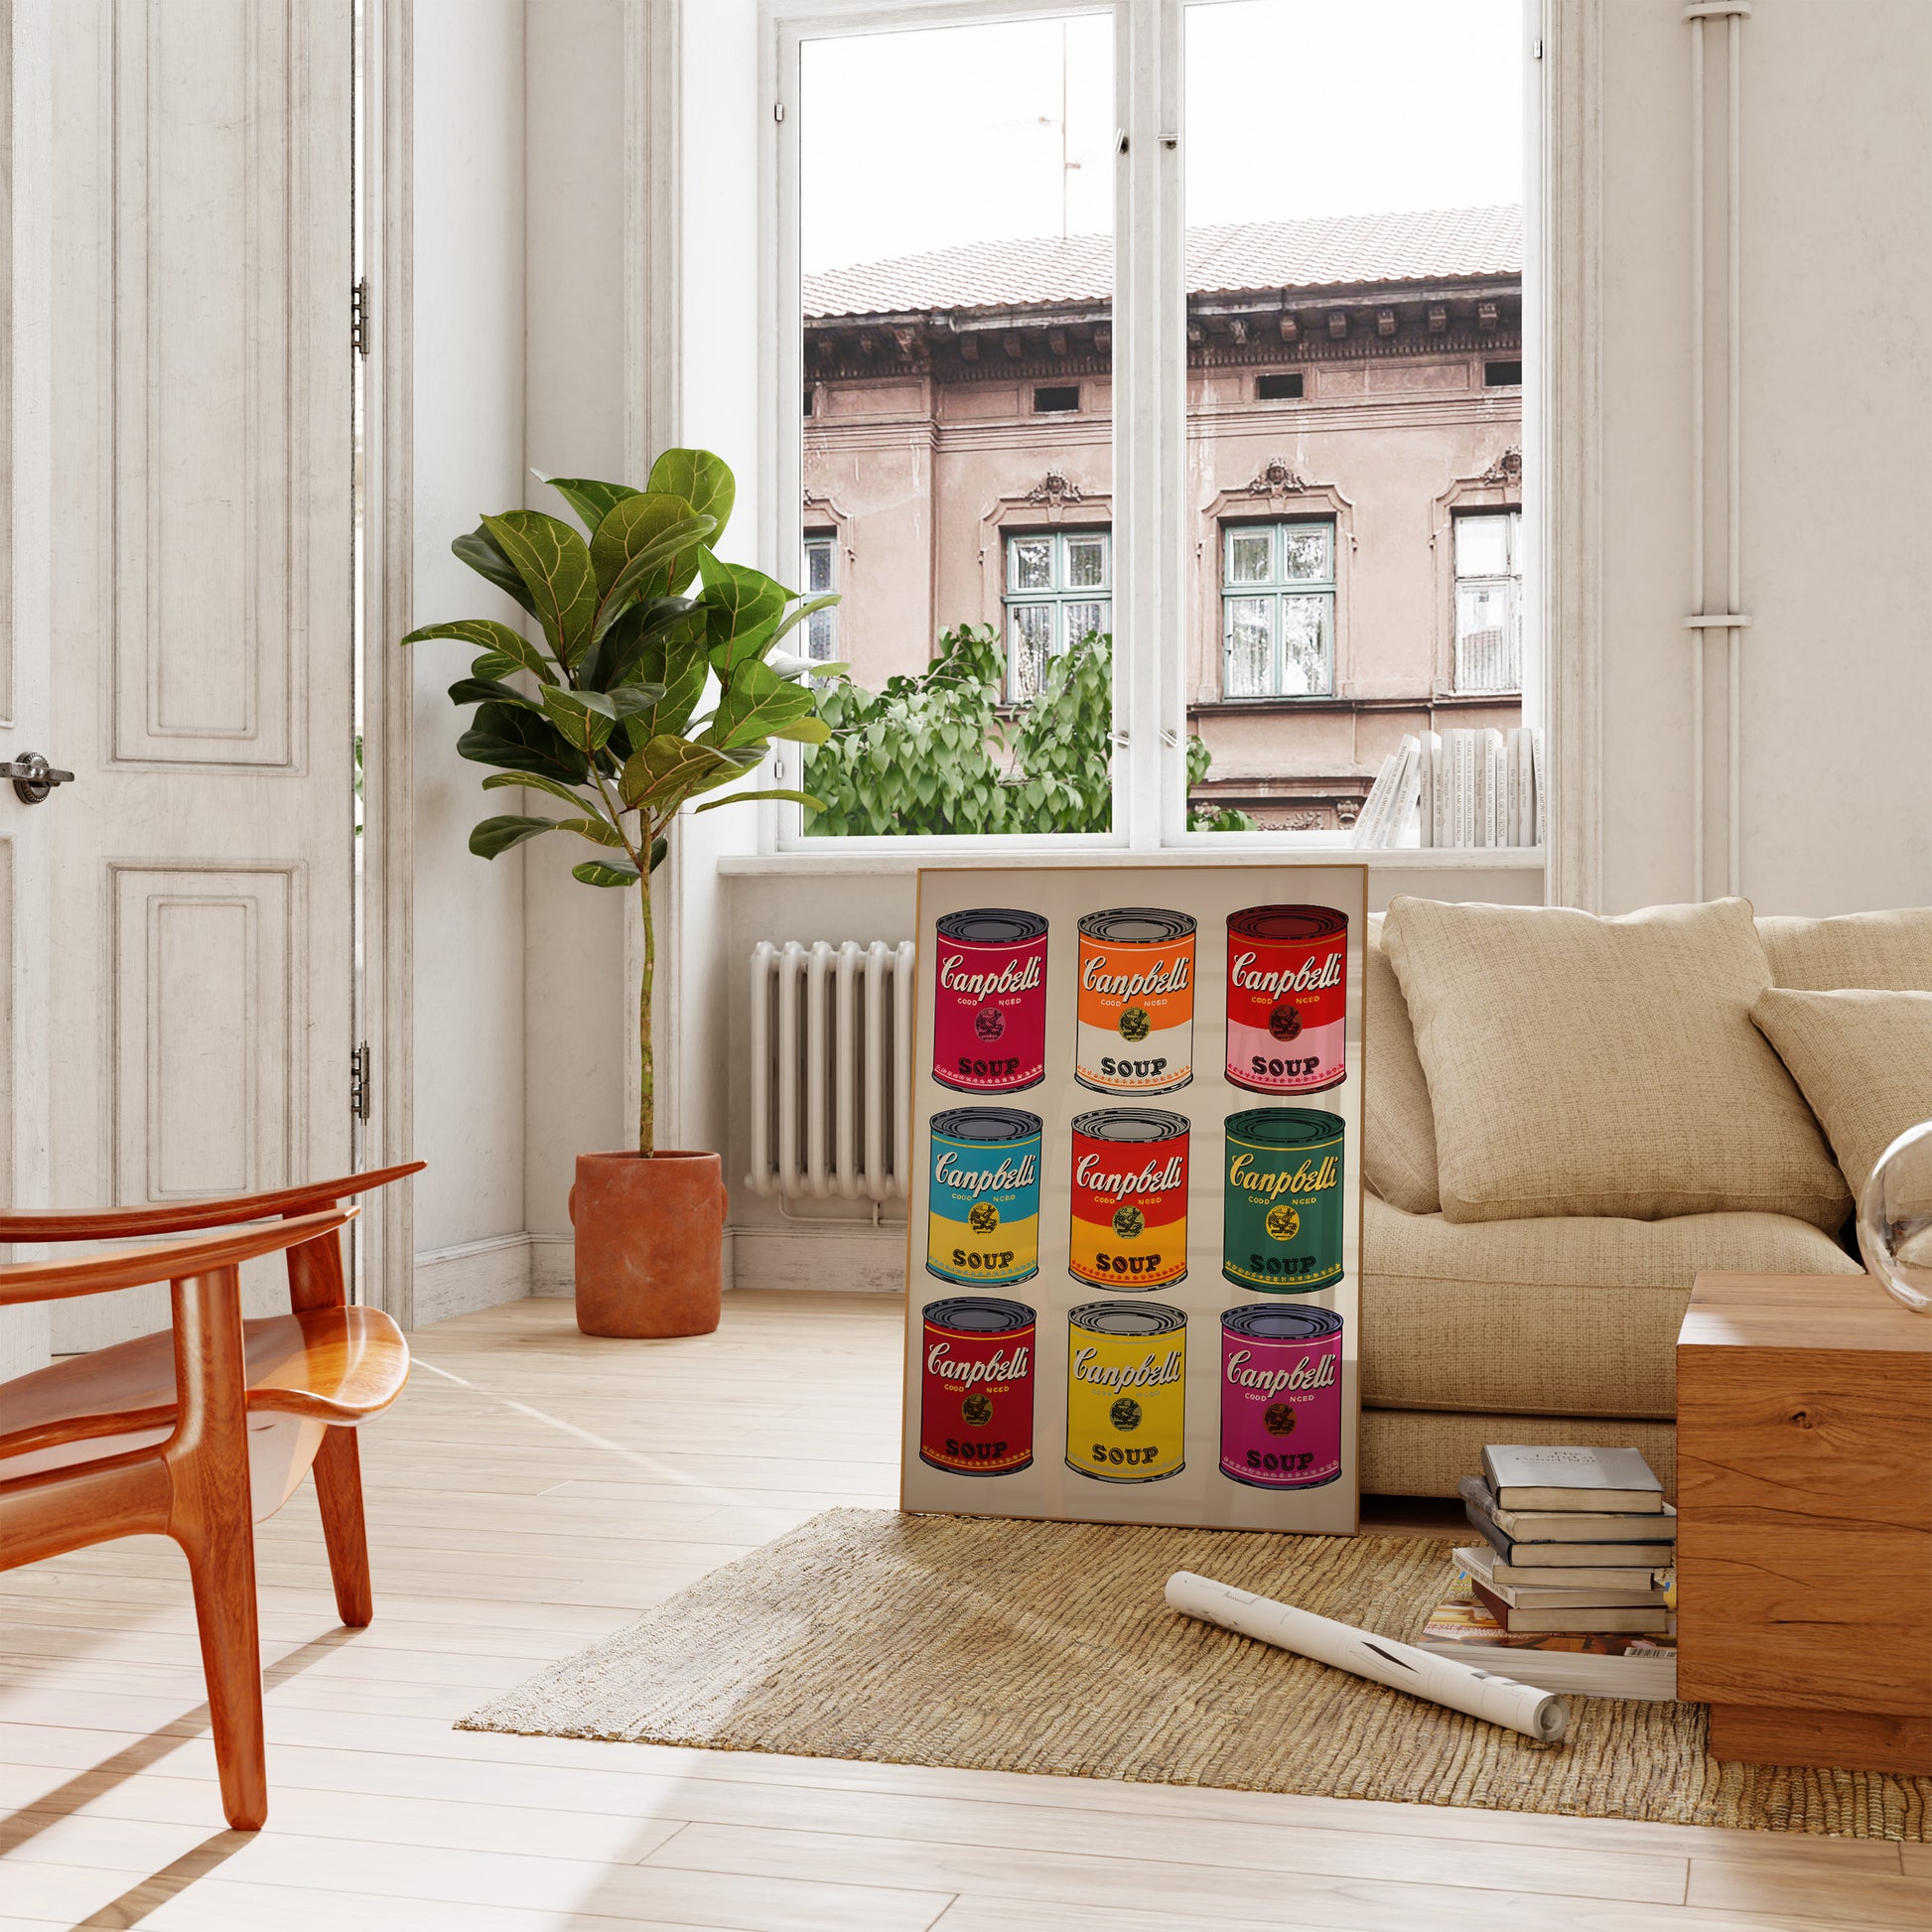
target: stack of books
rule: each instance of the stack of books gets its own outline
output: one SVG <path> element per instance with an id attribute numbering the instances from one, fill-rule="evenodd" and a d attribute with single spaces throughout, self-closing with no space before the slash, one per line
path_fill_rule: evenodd
<path id="1" fill-rule="evenodd" d="M 1483 1540 L 1453 1551 L 1461 1574 L 1425 1632 L 1424 1646 L 1467 1659 L 1470 1647 L 1487 1644 L 1512 1652 L 1502 1673 L 1542 1688 L 1616 1697 L 1667 1699 L 1675 1696 L 1674 1567 L 1676 1518 L 1653 1471 L 1634 1448 L 1489 1446 L 1482 1451 L 1483 1473 L 1459 1483 L 1466 1513 Z"/>

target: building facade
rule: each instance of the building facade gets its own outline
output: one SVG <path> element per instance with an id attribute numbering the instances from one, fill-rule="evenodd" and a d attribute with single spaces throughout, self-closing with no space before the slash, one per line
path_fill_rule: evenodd
<path id="1" fill-rule="evenodd" d="M 1350 824 L 1383 759 L 1408 731 L 1512 725 L 1521 719 L 1521 223 L 1513 207 L 1245 225 L 1190 234 L 1188 277 L 1189 721 L 1213 760 L 1191 801 L 1248 810 L 1266 827 L 1320 830 Z M 923 668 L 941 631 L 967 622 L 997 625 L 1006 641 L 1009 699 L 1024 702 L 1049 656 L 1112 622 L 1111 239 L 1081 237 L 980 244 L 806 278 L 802 568 L 807 588 L 838 590 L 842 602 L 812 622 L 811 654 L 847 660 L 861 685 Z"/>

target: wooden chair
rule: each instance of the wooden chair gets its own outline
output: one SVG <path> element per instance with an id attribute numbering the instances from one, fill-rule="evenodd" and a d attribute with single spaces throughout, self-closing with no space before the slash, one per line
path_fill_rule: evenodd
<path id="1" fill-rule="evenodd" d="M 266 1819 L 266 1786 L 252 1525 L 280 1508 L 313 1463 L 339 1613 L 349 1626 L 367 1625 L 372 1611 L 354 1428 L 395 1401 L 408 1375 L 408 1344 L 386 1313 L 346 1306 L 339 1231 L 356 1213 L 341 1199 L 421 1170 L 421 1163 L 266 1194 L 94 1213 L 0 1214 L 0 1240 L 47 1242 L 229 1229 L 186 1242 L 0 1268 L 0 1307 L 170 1282 L 173 1329 L 93 1352 L 0 1384 L 0 1572 L 129 1534 L 169 1534 L 183 1547 L 191 1572 L 224 1811 L 233 1828 L 257 1830 Z M 243 1320 L 238 1270 L 243 1260 L 286 1252 L 291 1314 Z"/>

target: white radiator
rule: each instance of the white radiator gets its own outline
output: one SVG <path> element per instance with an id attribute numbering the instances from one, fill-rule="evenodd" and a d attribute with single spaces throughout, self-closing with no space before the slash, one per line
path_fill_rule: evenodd
<path id="1" fill-rule="evenodd" d="M 864 1198 L 874 1202 L 906 1198 L 913 1029 L 913 944 L 795 942 L 757 944 L 751 959 L 751 1171 L 747 1184 L 759 1195 Z"/>

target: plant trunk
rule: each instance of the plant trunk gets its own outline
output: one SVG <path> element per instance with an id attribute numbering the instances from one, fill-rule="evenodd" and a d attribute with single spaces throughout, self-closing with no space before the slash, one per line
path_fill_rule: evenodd
<path id="1" fill-rule="evenodd" d="M 654 975 L 654 934 L 649 864 L 650 837 L 647 823 L 644 841 L 644 870 L 639 885 L 643 939 L 643 954 L 638 1014 L 639 1034 L 639 1077 L 638 1153 L 648 1158 L 654 1153 L 654 1071 L 652 1010 Z"/>

